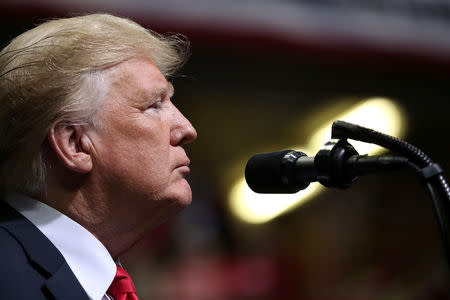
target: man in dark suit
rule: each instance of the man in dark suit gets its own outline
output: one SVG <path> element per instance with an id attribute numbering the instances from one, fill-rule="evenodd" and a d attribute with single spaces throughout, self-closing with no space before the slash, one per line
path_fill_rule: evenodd
<path id="1" fill-rule="evenodd" d="M 184 177 L 189 173 L 189 160 L 182 146 L 196 139 L 196 130 L 171 102 L 174 88 L 167 80 L 186 61 L 187 41 L 179 36 L 163 36 L 145 29 L 130 20 L 103 14 L 94 14 L 79 17 L 55 20 L 44 23 L 14 39 L 0 54 L 0 166 L 2 201 L 0 205 L 0 299 L 137 299 L 133 284 L 117 258 L 151 230 L 191 202 L 191 189 Z"/>

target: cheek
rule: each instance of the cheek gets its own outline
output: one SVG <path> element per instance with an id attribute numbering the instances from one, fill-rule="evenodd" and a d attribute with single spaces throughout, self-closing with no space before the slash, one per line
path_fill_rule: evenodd
<path id="1" fill-rule="evenodd" d="M 151 176 L 154 178 L 160 178 L 162 179 L 169 176 L 170 158 L 169 151 L 168 147 L 157 146 L 153 145 L 148 145 L 148 148 L 141 151 L 140 160 L 141 158 L 140 168 L 146 168 L 142 170 L 147 176 Z"/>
<path id="2" fill-rule="evenodd" d="M 161 131 L 157 134 L 150 133 L 143 131 L 141 135 L 127 138 L 121 141 L 120 152 L 123 158 L 126 158 L 128 164 L 132 165 L 136 168 L 146 173 L 150 172 L 154 173 L 158 172 L 162 172 L 169 166 L 169 145 L 160 133 Z"/>
<path id="3" fill-rule="evenodd" d="M 102 177 L 111 179 L 109 181 L 121 182 L 132 187 L 161 189 L 169 180 L 171 173 L 170 138 L 170 130 L 164 118 L 158 118 L 141 114 L 134 114 L 123 114 L 119 117 L 115 115 L 107 120 L 110 121 L 104 129 L 99 131 L 96 137 L 97 145 L 97 156 L 98 162 L 101 167 Z"/>
<path id="4" fill-rule="evenodd" d="M 107 189 L 118 195 L 126 194 L 127 197 L 146 198 L 160 198 L 165 192 L 170 182 L 171 173 L 169 167 L 169 158 L 167 154 L 167 150 L 161 147 L 157 147 L 148 140 L 143 140 L 135 144 L 136 141 L 123 141 L 118 145 L 116 149 L 112 149 L 101 158 L 101 163 L 98 172 Z"/>
<path id="5" fill-rule="evenodd" d="M 168 133 L 164 126 L 157 126 L 150 128 L 150 127 L 135 131 L 132 136 L 128 136 L 121 144 L 121 153 L 126 160 L 123 171 L 133 175 L 135 181 L 142 180 L 145 184 L 158 186 L 166 184 L 170 175 L 170 145 L 168 139 Z"/>

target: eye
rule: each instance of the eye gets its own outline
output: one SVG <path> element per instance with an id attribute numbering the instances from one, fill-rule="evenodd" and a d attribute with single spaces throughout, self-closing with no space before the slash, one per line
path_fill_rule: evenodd
<path id="1" fill-rule="evenodd" d="M 162 106 L 162 101 L 159 101 L 155 102 L 153 105 L 152 104 L 150 108 L 156 109 L 160 109 Z"/>
<path id="2" fill-rule="evenodd" d="M 161 99 L 158 99 L 158 100 L 154 102 L 149 106 L 148 107 L 146 110 L 159 110 L 162 106 L 163 104 Z"/>

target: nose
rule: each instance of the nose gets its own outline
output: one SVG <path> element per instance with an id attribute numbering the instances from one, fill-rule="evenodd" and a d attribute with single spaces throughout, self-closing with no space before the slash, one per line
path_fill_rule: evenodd
<path id="1" fill-rule="evenodd" d="M 197 132 L 193 126 L 185 116 L 172 104 L 174 109 L 174 122 L 171 131 L 170 140 L 171 146 L 180 146 L 191 142 L 195 140 L 197 136 Z"/>

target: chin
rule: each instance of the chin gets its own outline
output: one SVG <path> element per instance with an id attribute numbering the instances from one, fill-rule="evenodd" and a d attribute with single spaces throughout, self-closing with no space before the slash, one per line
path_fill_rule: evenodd
<path id="1" fill-rule="evenodd" d="M 182 180 L 181 182 L 174 187 L 174 197 L 172 198 L 176 204 L 182 208 L 186 207 L 191 204 L 192 200 L 192 192 L 191 188 L 189 184 L 186 180 Z"/>
<path id="2" fill-rule="evenodd" d="M 181 205 L 185 207 L 191 204 L 192 200 L 192 192 L 190 188 L 191 187 L 189 187 L 184 194 L 180 197 L 180 201 Z"/>

